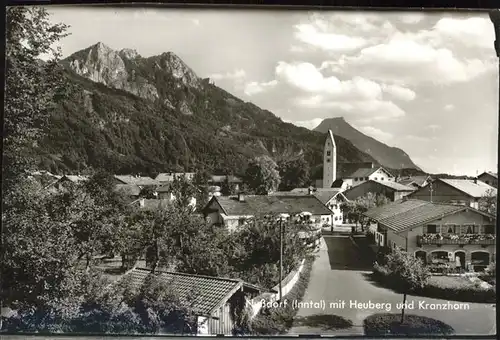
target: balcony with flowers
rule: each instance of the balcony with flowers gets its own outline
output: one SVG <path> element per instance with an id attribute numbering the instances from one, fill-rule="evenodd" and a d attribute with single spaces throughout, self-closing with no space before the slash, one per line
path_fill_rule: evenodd
<path id="1" fill-rule="evenodd" d="M 496 235 L 492 234 L 442 234 L 433 233 L 429 234 L 424 234 L 417 237 L 417 246 L 426 245 L 485 245 L 496 245 Z"/>

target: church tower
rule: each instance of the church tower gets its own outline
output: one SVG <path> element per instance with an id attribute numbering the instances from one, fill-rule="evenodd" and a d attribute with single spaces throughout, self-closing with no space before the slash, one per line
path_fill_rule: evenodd
<path id="1" fill-rule="evenodd" d="M 333 135 L 332 130 L 328 130 L 327 136 L 324 147 L 323 164 L 323 188 L 331 188 L 332 184 L 336 180 L 337 162 L 336 146 Z"/>

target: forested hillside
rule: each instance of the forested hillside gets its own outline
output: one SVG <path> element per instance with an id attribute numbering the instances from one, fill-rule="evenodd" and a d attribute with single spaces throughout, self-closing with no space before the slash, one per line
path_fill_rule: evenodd
<path id="1" fill-rule="evenodd" d="M 271 113 L 239 99 L 214 85 L 207 79 L 200 79 L 175 54 L 169 53 L 144 59 L 133 51 L 114 51 L 99 43 L 64 59 L 61 64 L 65 67 L 68 81 L 68 96 L 56 109 L 45 141 L 38 146 L 41 168 L 57 173 L 82 172 L 90 168 L 103 168 L 116 173 L 151 173 L 169 171 L 191 171 L 203 167 L 214 172 L 223 173 L 232 172 L 236 174 L 243 172 L 249 158 L 259 155 L 267 154 L 278 160 L 283 157 L 294 157 L 303 154 L 312 167 L 321 163 L 324 134 L 315 132 L 286 123 Z M 339 162 L 373 161 L 372 157 L 360 151 L 351 142 L 336 136 Z"/>

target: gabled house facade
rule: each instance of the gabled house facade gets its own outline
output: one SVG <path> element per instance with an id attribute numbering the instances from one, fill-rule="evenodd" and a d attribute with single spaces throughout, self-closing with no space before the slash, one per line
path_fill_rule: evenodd
<path id="1" fill-rule="evenodd" d="M 479 200 L 484 196 L 488 195 L 490 192 L 496 195 L 497 189 L 479 180 L 457 179 L 439 179 L 439 178 L 432 181 L 432 182 L 408 195 L 408 198 L 427 201 L 466 205 L 476 209 L 479 209 Z"/>
<path id="2" fill-rule="evenodd" d="M 498 188 L 498 182 L 497 173 L 489 172 L 483 172 L 482 174 L 478 176 L 478 180 L 479 180 L 493 187 Z"/>
<path id="3" fill-rule="evenodd" d="M 345 180 L 351 188 L 352 187 L 359 185 L 367 181 L 372 180 L 384 182 L 387 181 L 395 181 L 395 177 L 388 171 L 381 167 L 376 168 L 361 168 L 357 170 L 353 173 L 345 178 Z"/>
<path id="4" fill-rule="evenodd" d="M 357 185 L 352 187 L 343 192 L 344 196 L 349 200 L 354 200 L 359 197 L 366 195 L 368 193 L 372 193 L 378 195 L 383 195 L 387 197 L 390 201 L 395 201 L 401 199 L 406 196 L 413 192 L 415 189 L 411 187 L 398 183 L 394 181 L 387 181 L 369 180 Z"/>
<path id="5" fill-rule="evenodd" d="M 163 184 L 173 182 L 176 177 L 180 177 L 185 176 L 188 180 L 192 180 L 195 174 L 194 172 L 187 172 L 185 173 L 162 173 L 158 174 L 155 178 L 155 180 L 161 184 Z"/>
<path id="6" fill-rule="evenodd" d="M 289 193 L 296 194 L 312 194 L 322 202 L 332 213 L 331 224 L 334 225 L 338 225 L 343 223 L 343 213 L 340 207 L 342 203 L 348 200 L 343 194 L 341 189 L 331 188 L 332 189 L 322 188 L 296 188 Z M 277 193 L 278 195 L 281 193 Z"/>
<path id="7" fill-rule="evenodd" d="M 136 185 L 142 188 L 147 187 L 156 187 L 160 185 L 160 182 L 157 181 L 147 176 L 143 176 L 123 175 L 114 175 L 115 184 L 121 184 Z"/>
<path id="8" fill-rule="evenodd" d="M 381 246 L 392 248 L 398 247 L 422 259 L 424 263 L 432 267 L 444 267 L 480 271 L 484 269 L 495 259 L 496 243 L 496 217 L 466 206 L 440 203 L 434 203 L 418 200 L 405 199 L 401 201 L 372 209 L 365 213 L 366 217 L 376 221 L 376 238 Z"/>
<path id="9" fill-rule="evenodd" d="M 312 221 L 319 231 L 324 222 L 331 225 L 332 213 L 322 202 L 312 195 L 246 195 L 240 194 L 236 196 L 213 196 L 202 211 L 206 222 L 212 225 L 226 226 L 230 230 L 235 230 L 239 227 L 244 225 L 247 219 L 262 215 L 270 214 L 288 214 L 292 220 L 298 219 Z"/>

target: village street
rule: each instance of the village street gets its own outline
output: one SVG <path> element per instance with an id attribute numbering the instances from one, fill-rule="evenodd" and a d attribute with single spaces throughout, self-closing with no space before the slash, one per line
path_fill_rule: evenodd
<path id="1" fill-rule="evenodd" d="M 396 304 L 402 302 L 402 295 L 376 285 L 367 276 L 371 271 L 371 263 L 362 259 L 357 249 L 346 233 L 336 233 L 332 235 L 325 233 L 319 253 L 312 269 L 310 281 L 303 302 L 316 302 L 325 301 L 326 308 L 300 308 L 293 327 L 290 331 L 289 335 L 302 334 L 341 334 L 359 335 L 364 334 L 363 327 L 363 319 L 372 314 L 379 313 L 400 313 L 395 308 Z M 424 300 L 428 303 L 446 303 L 447 301 L 408 295 L 407 302 L 415 301 L 416 308 L 405 313 L 421 315 L 437 319 L 453 327 L 457 335 L 487 335 L 496 334 L 496 318 L 495 308 L 490 304 L 469 303 L 470 310 L 418 310 L 418 302 Z M 359 302 L 388 303 L 392 305 L 392 311 L 380 310 L 362 310 L 349 307 L 350 300 Z M 330 308 L 329 303 L 345 301 L 345 308 Z M 352 327 L 345 326 L 345 319 L 353 321 Z"/>

